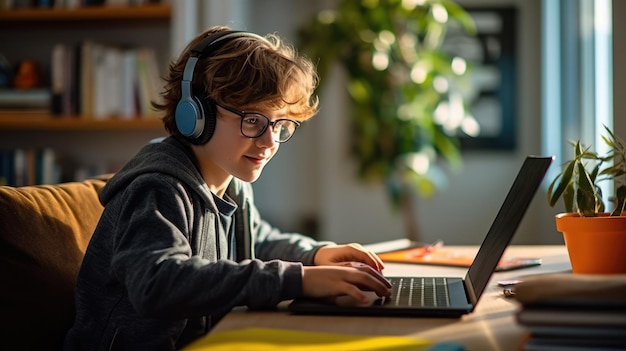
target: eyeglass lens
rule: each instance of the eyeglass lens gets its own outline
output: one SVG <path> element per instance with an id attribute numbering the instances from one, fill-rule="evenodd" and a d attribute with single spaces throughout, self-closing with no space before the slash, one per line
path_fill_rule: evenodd
<path id="1" fill-rule="evenodd" d="M 255 113 L 244 113 L 242 116 L 241 127 L 241 131 L 244 136 L 251 138 L 256 138 L 262 135 L 271 124 L 272 128 L 272 133 L 274 136 L 276 142 L 284 142 L 290 139 L 295 132 L 297 125 L 293 120 L 281 119 L 271 122 L 269 120 L 266 116 Z"/>

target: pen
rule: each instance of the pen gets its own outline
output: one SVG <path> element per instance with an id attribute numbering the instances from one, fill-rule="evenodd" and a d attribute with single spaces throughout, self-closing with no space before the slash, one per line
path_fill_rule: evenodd
<path id="1" fill-rule="evenodd" d="M 515 295 L 515 286 L 522 282 L 522 280 L 516 279 L 511 279 L 509 280 L 501 280 L 497 282 L 498 286 L 503 287 L 503 295 L 506 297 L 514 297 Z"/>
<path id="2" fill-rule="evenodd" d="M 411 253 L 410 256 L 413 257 L 424 257 L 435 251 L 443 246 L 443 242 L 442 240 L 438 240 L 432 244 L 422 247 L 419 253 Z"/>

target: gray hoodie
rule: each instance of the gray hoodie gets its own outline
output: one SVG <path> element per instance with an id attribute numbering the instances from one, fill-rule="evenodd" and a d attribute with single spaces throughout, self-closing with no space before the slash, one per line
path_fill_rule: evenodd
<path id="1" fill-rule="evenodd" d="M 228 239 L 220 229 L 220 216 L 212 195 L 198 170 L 194 155 L 186 145 L 169 136 L 163 142 L 148 144 L 111 179 L 100 193 L 100 199 L 105 208 L 85 255 L 76 286 L 76 319 L 65 340 L 65 350 L 174 350 L 207 333 L 213 325 L 235 306 L 247 306 L 251 308 L 272 308 L 281 301 L 301 296 L 302 264 L 311 265 L 316 251 L 323 243 L 298 234 L 283 233 L 262 220 L 254 204 L 251 185 L 234 178 L 226 193 L 238 205 L 234 217 L 237 260 L 228 260 Z"/>

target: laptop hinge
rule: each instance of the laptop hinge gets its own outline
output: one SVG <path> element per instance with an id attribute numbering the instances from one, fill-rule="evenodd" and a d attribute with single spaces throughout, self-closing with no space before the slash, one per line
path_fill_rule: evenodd
<path id="1" fill-rule="evenodd" d="M 472 306 L 472 310 L 474 309 L 478 301 L 477 302 L 477 297 L 475 293 L 475 290 L 471 281 L 470 275 L 468 273 L 463 281 L 466 292 L 468 299 Z"/>

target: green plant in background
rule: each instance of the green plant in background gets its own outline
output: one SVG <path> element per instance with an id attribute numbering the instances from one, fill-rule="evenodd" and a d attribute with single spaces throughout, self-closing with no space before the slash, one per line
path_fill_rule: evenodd
<path id="1" fill-rule="evenodd" d="M 384 182 L 394 205 L 402 207 L 404 214 L 414 217 L 413 198 L 415 194 L 425 197 L 433 194 L 443 175 L 438 161 L 443 158 L 453 168 L 461 165 L 460 147 L 457 137 L 459 127 L 468 116 L 462 86 L 468 83 L 468 65 L 463 58 L 449 56 L 442 47 L 448 26 L 453 23 L 473 36 L 475 29 L 473 19 L 459 6 L 450 0 L 342 0 L 335 10 L 322 11 L 310 22 L 299 29 L 299 48 L 318 63 L 318 70 L 323 82 L 333 64 L 339 64 L 347 74 L 347 88 L 351 101 L 352 152 L 358 162 L 358 176 L 365 181 Z M 418 236 L 414 218 L 409 218 L 407 224 L 407 236 L 414 239 Z"/>
<path id="2" fill-rule="evenodd" d="M 609 180 L 615 181 L 615 194 L 614 199 L 615 205 L 611 215 L 618 216 L 626 211 L 626 146 L 622 140 L 616 137 L 612 131 L 605 126 L 606 136 L 601 137 L 609 149 L 606 155 L 600 155 L 596 152 L 590 151 L 590 147 L 584 148 L 580 141 L 573 143 L 575 157 L 564 165 L 563 171 L 555 177 L 548 190 L 548 202 L 553 208 L 561 196 L 567 212 L 577 212 L 580 216 L 593 217 L 605 211 L 602 191 L 598 184 L 600 181 Z M 612 160 L 613 163 L 602 168 L 603 164 Z"/>

